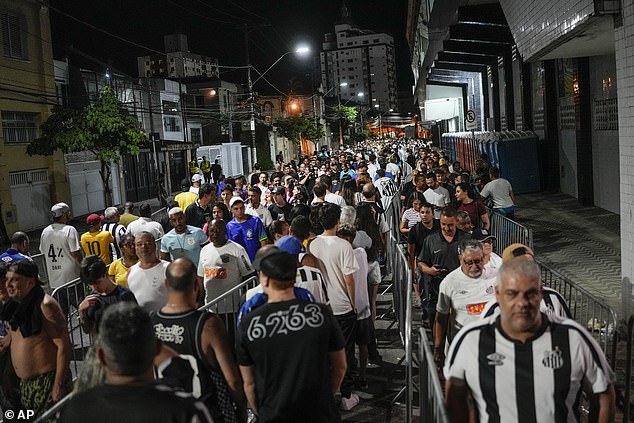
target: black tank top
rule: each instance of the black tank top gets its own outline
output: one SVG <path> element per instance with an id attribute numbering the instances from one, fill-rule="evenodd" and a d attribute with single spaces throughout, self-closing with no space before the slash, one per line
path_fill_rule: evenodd
<path id="1" fill-rule="evenodd" d="M 178 353 L 179 357 L 189 362 L 194 374 L 184 380 L 182 371 L 178 370 L 171 372 L 167 369 L 165 375 L 159 370 L 159 375 L 171 379 L 172 373 L 178 373 L 177 377 L 179 381 L 175 383 L 183 389 L 192 393 L 194 397 L 199 398 L 209 407 L 212 414 L 216 414 L 218 407 L 215 386 L 211 377 L 211 368 L 205 359 L 201 349 L 201 333 L 206 320 L 213 315 L 209 313 L 192 310 L 184 313 L 174 314 L 167 314 L 159 311 L 151 315 L 156 337 Z"/>

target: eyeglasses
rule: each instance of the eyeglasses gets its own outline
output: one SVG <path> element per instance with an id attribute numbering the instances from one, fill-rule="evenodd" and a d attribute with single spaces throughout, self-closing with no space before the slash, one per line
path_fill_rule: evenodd
<path id="1" fill-rule="evenodd" d="M 136 245 L 133 243 L 124 243 L 123 246 L 128 247 L 133 247 Z"/>
<path id="2" fill-rule="evenodd" d="M 477 260 L 473 260 L 467 261 L 468 260 L 463 260 L 463 263 L 467 266 L 477 265 L 481 265 L 483 261 L 482 259 L 475 259 Z"/>

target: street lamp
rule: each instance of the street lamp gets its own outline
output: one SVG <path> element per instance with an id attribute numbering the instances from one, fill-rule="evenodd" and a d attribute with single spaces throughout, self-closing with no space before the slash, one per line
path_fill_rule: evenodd
<path id="1" fill-rule="evenodd" d="M 249 100 L 250 106 L 249 108 L 250 116 L 251 148 L 252 164 L 256 162 L 255 130 L 254 100 L 253 87 L 258 81 L 264 77 L 267 72 L 268 72 L 287 55 L 294 53 L 300 55 L 304 55 L 310 52 L 310 49 L 306 46 L 300 46 L 293 51 L 289 51 L 283 54 L 275 61 L 263 72 L 259 73 L 259 77 L 252 81 L 251 76 L 251 70 L 252 66 L 248 63 L 247 71 L 249 94 Z"/>

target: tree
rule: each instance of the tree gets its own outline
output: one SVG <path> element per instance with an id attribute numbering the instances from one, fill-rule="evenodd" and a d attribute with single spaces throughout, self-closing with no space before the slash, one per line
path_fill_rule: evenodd
<path id="1" fill-rule="evenodd" d="M 324 136 L 323 128 L 315 124 L 314 118 L 304 115 L 299 116 L 294 116 L 287 118 L 281 118 L 276 120 L 275 125 L 279 134 L 297 144 L 300 142 L 300 136 L 310 140 L 317 140 Z"/>
<path id="2" fill-rule="evenodd" d="M 112 205 L 112 193 L 110 185 L 110 161 L 118 160 L 121 155 L 128 154 L 137 155 L 139 151 L 147 142 L 146 134 L 139 127 L 138 119 L 127 111 L 120 103 L 108 85 L 100 95 L 97 102 L 86 107 L 82 111 L 55 106 L 51 115 L 41 126 L 42 137 L 34 140 L 27 146 L 27 154 L 32 155 L 52 155 L 57 149 L 65 153 L 72 153 L 86 151 L 92 152 L 101 163 L 100 175 L 103 181 L 106 205 Z"/>

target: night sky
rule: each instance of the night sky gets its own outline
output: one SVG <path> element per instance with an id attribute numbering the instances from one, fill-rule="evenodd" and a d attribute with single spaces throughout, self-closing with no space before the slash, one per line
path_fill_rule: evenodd
<path id="1" fill-rule="evenodd" d="M 187 34 L 190 52 L 218 58 L 220 65 L 245 65 L 245 57 L 243 24 L 251 25 L 250 46 L 251 63 L 262 72 L 286 51 L 293 50 L 300 43 L 310 45 L 312 59 L 287 56 L 265 76 L 285 93 L 294 88 L 300 91 L 310 91 L 310 74 L 312 65 L 318 66 L 318 58 L 324 33 L 333 31 L 335 22 L 340 16 L 341 0 L 110 0 L 106 2 L 91 0 L 51 0 L 51 16 L 55 58 L 60 59 L 68 54 L 71 61 L 96 70 L 100 69 L 99 61 L 132 76 L 137 76 L 136 57 L 152 53 L 76 22 L 75 18 L 128 40 L 163 52 L 163 35 L 179 32 Z M 408 49 L 405 39 L 407 0 L 388 1 L 384 0 L 347 0 L 354 22 L 362 28 L 390 34 L 395 38 L 397 59 L 398 90 L 408 90 L 412 83 Z M 221 70 L 223 79 L 245 82 L 244 71 Z M 66 49 L 70 44 L 74 49 L 96 59 L 92 61 Z M 257 88 L 264 92 L 269 87 L 259 83 Z"/>

